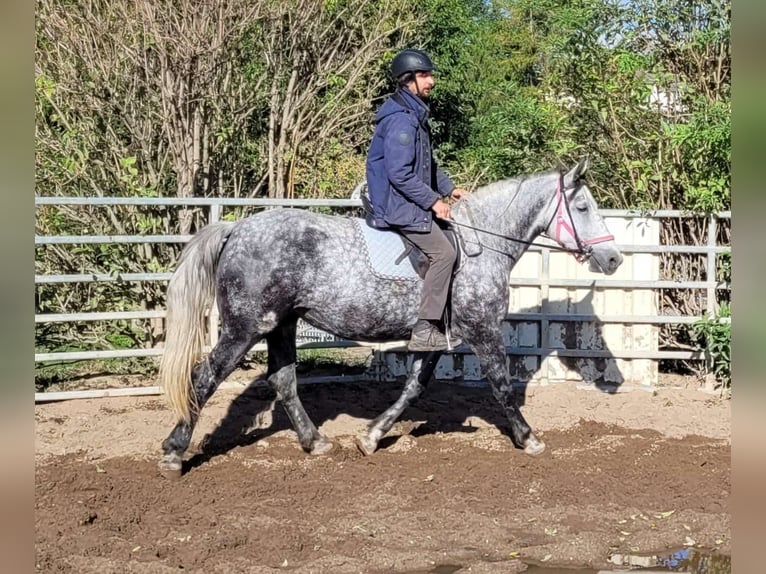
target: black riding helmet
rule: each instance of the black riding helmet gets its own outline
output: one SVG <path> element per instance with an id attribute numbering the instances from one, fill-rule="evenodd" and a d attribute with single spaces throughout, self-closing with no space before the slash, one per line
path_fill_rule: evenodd
<path id="1" fill-rule="evenodd" d="M 391 73 L 394 78 L 398 79 L 407 73 L 424 72 L 430 72 L 435 70 L 435 67 L 429 56 L 423 51 L 416 49 L 405 49 L 395 56 L 391 64 Z"/>

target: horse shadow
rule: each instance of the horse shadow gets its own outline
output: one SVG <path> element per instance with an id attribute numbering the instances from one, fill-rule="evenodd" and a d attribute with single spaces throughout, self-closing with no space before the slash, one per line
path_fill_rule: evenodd
<path id="1" fill-rule="evenodd" d="M 399 433 L 392 433 L 380 441 L 379 449 L 387 448 L 396 442 L 402 433 L 417 437 L 446 432 L 472 433 L 479 429 L 471 423 L 472 417 L 477 417 L 494 426 L 507 437 L 511 437 L 510 423 L 485 382 L 467 383 L 458 379 L 454 381 L 433 381 L 416 401 L 407 408 L 399 419 Z M 275 394 L 262 377 L 257 377 L 232 401 L 217 427 L 200 441 L 197 452 L 185 465 L 186 471 L 236 448 L 252 445 L 279 432 L 293 428 L 287 414 L 279 405 Z M 341 370 L 337 382 L 321 384 L 299 384 L 300 398 L 309 416 L 318 427 L 343 415 L 359 419 L 373 420 L 397 400 L 401 394 L 405 377 L 399 377 L 393 381 L 344 382 Z M 617 392 L 624 379 L 600 332 L 600 323 L 594 322 L 590 327 L 589 338 L 599 349 L 606 352 L 607 357 L 591 359 L 558 356 L 564 368 L 576 373 L 600 391 L 611 394 Z M 518 406 L 524 406 L 529 386 L 522 378 L 532 379 L 546 358 L 556 350 L 555 346 L 545 355 L 540 355 L 534 368 L 527 358 L 509 355 L 509 366 Z M 554 344 L 564 343 L 567 348 L 577 348 L 576 342 L 582 339 L 582 332 L 572 321 L 555 323 L 558 335 Z M 594 315 L 591 292 L 581 300 L 568 304 L 577 314 Z M 508 321 L 512 329 L 522 323 L 530 323 L 529 319 L 515 320 L 512 314 Z M 519 315 L 537 312 L 539 307 L 518 310 Z M 545 347 L 541 344 L 542 330 L 538 329 L 538 347 Z M 596 378 L 592 373 L 603 373 Z M 610 377 L 604 376 L 609 369 Z"/>
<path id="2" fill-rule="evenodd" d="M 554 354 L 560 365 L 553 376 L 571 379 L 573 374 L 586 384 L 592 384 L 597 390 L 609 394 L 615 394 L 625 381 L 617 360 L 612 354 L 603 333 L 603 323 L 597 320 L 591 321 L 551 321 L 547 333 L 543 333 L 541 327 L 537 333 L 537 345 L 543 349 L 541 338 L 547 335 L 548 343 L 538 361 L 530 368 L 525 368 L 522 359 L 516 361 L 515 372 L 513 361 L 509 361 L 509 369 L 514 385 L 519 406 L 525 405 L 528 384 L 522 381 L 532 380 L 542 367 L 546 360 L 550 361 Z M 543 300 L 542 306 L 550 314 L 567 314 L 598 317 L 593 304 L 594 291 L 590 291 L 579 301 L 566 300 L 558 301 Z M 599 351 L 599 357 L 573 357 L 557 353 L 561 350 L 587 350 Z M 539 307 L 518 311 L 519 316 L 529 313 L 539 312 Z M 514 320 L 512 313 L 510 323 L 524 323 L 529 321 Z M 569 371 L 569 376 L 565 375 L 564 370 Z"/>

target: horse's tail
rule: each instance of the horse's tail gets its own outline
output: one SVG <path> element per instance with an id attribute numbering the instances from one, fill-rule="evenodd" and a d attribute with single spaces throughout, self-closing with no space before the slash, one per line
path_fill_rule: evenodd
<path id="1" fill-rule="evenodd" d="M 180 256 L 178 265 L 169 282 L 166 300 L 166 333 L 164 350 L 160 363 L 158 381 L 165 394 L 170 407 L 180 420 L 190 421 L 192 414 L 200 411 L 196 393 L 192 391 L 191 374 L 193 366 L 201 359 L 205 338 L 205 315 L 213 302 L 215 287 L 215 272 L 224 241 L 230 234 L 233 223 L 221 222 L 203 227 L 187 245 Z"/>

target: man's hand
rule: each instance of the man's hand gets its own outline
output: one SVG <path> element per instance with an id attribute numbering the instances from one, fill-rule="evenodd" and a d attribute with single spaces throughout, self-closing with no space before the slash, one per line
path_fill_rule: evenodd
<path id="1" fill-rule="evenodd" d="M 459 200 L 469 193 L 465 189 L 455 187 L 457 188 L 454 188 L 450 195 L 451 198 L 455 200 Z"/>
<path id="2" fill-rule="evenodd" d="M 434 213 L 437 218 L 444 220 L 449 220 L 451 217 L 451 210 L 449 205 L 439 198 L 431 207 L 431 209 Z"/>

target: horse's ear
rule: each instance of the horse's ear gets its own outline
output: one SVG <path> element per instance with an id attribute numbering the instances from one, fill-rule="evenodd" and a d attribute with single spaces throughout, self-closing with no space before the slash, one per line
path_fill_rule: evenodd
<path id="1" fill-rule="evenodd" d="M 590 161 L 589 156 L 586 156 L 578 162 L 578 167 L 580 167 L 579 176 L 583 177 L 589 168 L 590 166 Z"/>
<path id="2" fill-rule="evenodd" d="M 587 156 L 580 160 L 577 165 L 568 172 L 564 177 L 564 187 L 567 189 L 575 187 L 581 178 L 584 176 L 588 169 L 589 165 L 589 159 Z"/>

